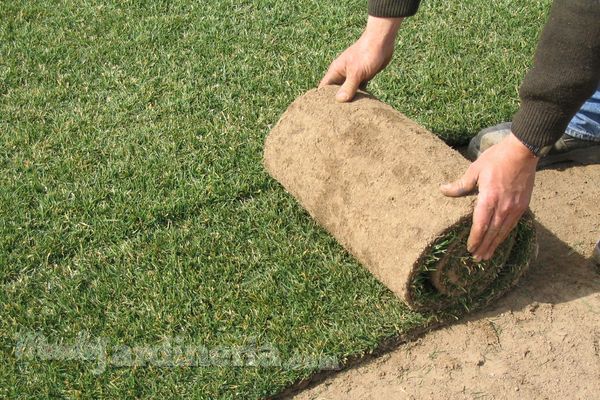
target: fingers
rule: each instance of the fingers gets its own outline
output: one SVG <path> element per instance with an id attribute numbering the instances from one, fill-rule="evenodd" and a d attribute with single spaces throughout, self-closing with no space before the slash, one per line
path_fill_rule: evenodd
<path id="1" fill-rule="evenodd" d="M 477 186 L 478 175 L 478 171 L 474 163 L 470 166 L 462 177 L 454 182 L 445 184 L 440 187 L 441 192 L 446 196 L 451 197 L 459 197 L 467 195 L 472 193 L 476 190 Z"/>
<path id="2" fill-rule="evenodd" d="M 480 195 L 474 210 L 473 217 L 473 221 L 467 243 L 467 250 L 472 253 L 475 258 L 479 261 L 482 258 L 478 252 L 478 250 L 491 226 L 492 219 L 494 216 L 495 202 L 489 198 L 485 198 Z M 496 226 L 494 229 L 498 229 Z"/>
<path id="3" fill-rule="evenodd" d="M 346 78 L 343 84 L 336 94 L 336 100 L 340 102 L 345 102 L 349 101 L 353 99 L 361 83 L 361 79 L 355 74 L 349 74 Z"/>
<path id="4" fill-rule="evenodd" d="M 520 217 L 519 213 L 513 213 L 504 223 L 498 233 L 489 246 L 486 250 L 481 250 L 485 252 L 482 259 L 486 260 L 491 259 L 495 251 L 500 244 L 505 241 L 518 222 Z"/>
<path id="5" fill-rule="evenodd" d="M 490 260 L 498 246 L 505 240 L 516 225 L 524 211 L 519 207 L 515 205 L 507 206 L 502 206 L 496 205 L 493 209 L 493 215 L 491 218 L 491 223 L 485 231 L 479 244 L 475 244 L 480 236 L 469 238 L 468 248 L 477 260 Z M 476 224 L 474 214 L 473 228 Z M 477 234 L 479 235 L 479 230 Z"/>
<path id="6" fill-rule="evenodd" d="M 343 69 L 338 67 L 338 63 L 336 59 L 330 66 L 328 70 L 318 86 L 320 88 L 327 85 L 338 84 L 338 85 L 343 83 L 345 78 L 344 71 Z"/>
<path id="7" fill-rule="evenodd" d="M 503 217 L 497 212 L 496 208 L 495 211 L 491 219 L 491 223 L 482 235 L 483 236 L 478 246 L 473 250 L 472 254 L 476 260 L 487 260 L 486 256 L 489 252 L 490 246 L 504 229 L 504 225 L 505 221 Z"/>
<path id="8" fill-rule="evenodd" d="M 319 84 L 319 88 L 324 86 L 333 84 L 342 85 L 336 95 L 336 100 L 340 102 L 347 102 L 353 99 L 359 87 L 366 87 L 367 81 L 363 82 L 361 78 L 357 73 L 351 72 L 347 74 L 348 71 L 344 68 L 340 66 L 340 62 L 336 60 L 331 65 L 327 72 Z"/>

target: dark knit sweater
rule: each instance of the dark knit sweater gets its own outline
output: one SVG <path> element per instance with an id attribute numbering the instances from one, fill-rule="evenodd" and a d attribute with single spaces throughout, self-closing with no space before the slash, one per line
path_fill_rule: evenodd
<path id="1" fill-rule="evenodd" d="M 550 15 L 541 35 L 537 48 L 533 66 L 524 79 L 519 92 L 521 100 L 520 108 L 513 118 L 512 131 L 518 138 L 536 152 L 540 149 L 557 141 L 564 132 L 569 122 L 584 102 L 594 93 L 600 81 L 600 0 L 554 0 Z M 369 0 L 368 5 L 369 15 L 380 17 L 406 17 L 416 14 L 420 0 Z"/>

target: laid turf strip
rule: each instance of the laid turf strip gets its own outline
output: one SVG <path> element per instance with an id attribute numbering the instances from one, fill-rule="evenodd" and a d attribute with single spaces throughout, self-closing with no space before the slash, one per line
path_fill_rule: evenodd
<path id="1" fill-rule="evenodd" d="M 261 162 L 263 139 L 290 101 L 317 83 L 331 59 L 359 35 L 365 20 L 365 2 L 259 1 L 17 1 L 0 1 L 0 362 L 0 398 L 53 397 L 138 397 L 257 398 L 275 393 L 319 369 L 313 363 L 306 368 L 206 366 L 186 367 L 110 366 L 97 375 L 96 362 L 79 359 L 43 360 L 44 355 L 17 360 L 18 338 L 33 332 L 44 336 L 49 343 L 105 340 L 106 348 L 118 354 L 119 345 L 144 347 L 173 341 L 201 349 L 273 346 L 284 360 L 344 358 L 367 352 L 387 337 L 406 333 L 430 323 L 431 316 L 410 312 L 324 233 L 264 171 Z M 516 88 L 531 61 L 536 37 L 544 21 L 550 0 L 481 2 L 472 0 L 457 2 L 426 1 L 417 17 L 405 21 L 393 64 L 369 86 L 374 94 L 451 143 L 465 143 L 479 128 L 509 119 L 517 104 Z"/>

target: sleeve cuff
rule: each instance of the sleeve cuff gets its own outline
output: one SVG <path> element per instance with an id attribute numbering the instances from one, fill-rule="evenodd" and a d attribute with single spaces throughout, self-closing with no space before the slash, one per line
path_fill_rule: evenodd
<path id="1" fill-rule="evenodd" d="M 420 2 L 419 0 L 368 0 L 368 13 L 370 16 L 387 18 L 396 18 L 413 16 L 417 12 Z"/>
<path id="2" fill-rule="evenodd" d="M 571 118 L 555 106 L 546 103 L 528 102 L 522 104 L 520 108 L 513 118 L 512 125 L 512 132 L 516 137 L 535 153 L 539 152 L 544 148 L 551 146 L 563 135 Z"/>

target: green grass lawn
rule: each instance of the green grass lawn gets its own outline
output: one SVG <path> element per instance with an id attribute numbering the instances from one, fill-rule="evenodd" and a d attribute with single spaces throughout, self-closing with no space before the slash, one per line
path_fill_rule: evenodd
<path id="1" fill-rule="evenodd" d="M 428 323 L 432 316 L 410 312 L 343 251 L 264 171 L 261 164 L 263 139 L 292 99 L 316 85 L 331 60 L 360 34 L 365 18 L 366 1 L 93 1 L 17 1 L 0 1 L 0 345 L 0 397 L 118 398 L 123 397 L 258 398 L 271 395 L 320 369 L 312 360 L 335 359 L 341 362 L 371 350 L 388 337 L 407 333 Z M 517 88 L 529 64 L 550 0 L 448 1 L 424 1 L 420 13 L 403 26 L 393 64 L 370 85 L 373 93 L 453 144 L 464 144 L 479 128 L 509 119 L 518 105 Z M 117 365 L 121 348 L 163 346 L 170 341 L 209 351 L 210 366 Z M 114 364 L 99 372 L 96 363 L 76 357 L 61 360 L 40 350 L 29 358 L 19 353 L 18 338 L 30 333 L 44 336 L 48 342 L 67 346 L 85 334 L 91 344 L 101 340 Z M 233 366 L 226 353 L 246 346 L 275 349 L 281 363 L 263 367 Z"/>

